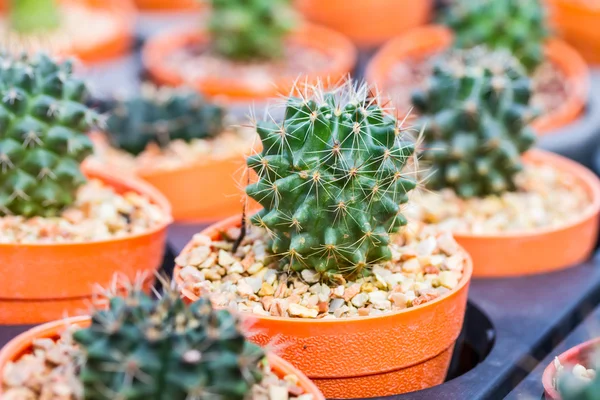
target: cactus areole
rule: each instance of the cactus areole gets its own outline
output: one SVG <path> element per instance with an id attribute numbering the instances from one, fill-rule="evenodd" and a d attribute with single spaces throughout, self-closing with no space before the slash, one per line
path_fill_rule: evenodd
<path id="1" fill-rule="evenodd" d="M 302 97 L 293 97 L 288 100 L 283 124 L 263 120 L 257 124 L 257 131 L 262 141 L 263 153 L 249 157 L 247 163 L 259 176 L 258 182 L 247 187 L 247 194 L 265 208 L 252 217 L 252 224 L 266 228 L 270 236 L 270 251 L 281 260 L 281 265 L 294 271 L 314 269 L 330 279 L 355 277 L 367 273 L 373 264 L 384 262 L 392 258 L 389 247 L 390 235 L 407 223 L 399 208 L 408 200 L 407 194 L 417 183 L 404 171 L 414 152 L 414 145 L 406 136 L 399 121 L 384 110 L 375 97 L 370 99 L 368 87 L 357 88 L 348 83 L 334 91 L 324 92 L 317 86 L 306 89 Z"/>
<path id="2" fill-rule="evenodd" d="M 16 214 L 27 217 L 38 216 L 54 216 L 74 202 L 76 189 L 85 181 L 79 167 L 84 158 L 92 152 L 92 143 L 85 133 L 98 123 L 99 116 L 85 105 L 84 100 L 87 94 L 86 86 L 83 82 L 72 77 L 72 67 L 70 63 L 56 63 L 43 54 L 15 57 L 0 54 L 0 90 L 2 94 L 0 103 L 0 215 Z"/>
<path id="3" fill-rule="evenodd" d="M 125 297 L 115 297 L 111 299 L 109 309 L 97 311 L 92 317 L 92 323 L 89 328 L 76 331 L 73 339 L 83 347 L 85 358 L 79 377 L 84 385 L 84 399 L 89 400 L 179 400 L 216 398 L 232 400 L 243 400 L 256 382 L 260 382 L 262 376 L 259 364 L 265 355 L 262 349 L 248 342 L 243 335 L 239 318 L 225 310 L 214 310 L 209 300 L 203 298 L 190 305 L 184 303 L 178 292 L 167 288 L 161 299 L 154 300 L 138 290 Z"/>
<path id="4" fill-rule="evenodd" d="M 432 189 L 452 188 L 460 197 L 486 196 L 516 189 L 515 176 L 523 168 L 521 154 L 531 147 L 535 140 L 535 134 L 529 124 L 537 114 L 529 104 L 531 93 L 531 82 L 520 64 L 507 52 L 490 52 L 481 47 L 468 50 L 454 50 L 438 59 L 426 89 L 414 91 L 412 100 L 415 108 L 421 116 L 415 126 L 424 130 L 422 160 L 433 169 L 427 183 Z"/>

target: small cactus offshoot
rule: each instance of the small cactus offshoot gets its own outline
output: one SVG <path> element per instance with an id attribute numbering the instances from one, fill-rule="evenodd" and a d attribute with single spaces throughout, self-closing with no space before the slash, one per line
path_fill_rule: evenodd
<path id="1" fill-rule="evenodd" d="M 144 86 L 141 96 L 118 101 L 113 108 L 107 121 L 107 132 L 112 143 L 116 147 L 135 155 L 142 153 L 150 143 L 154 143 L 163 148 L 168 146 L 172 140 L 182 140 L 189 142 L 194 139 L 206 139 L 214 137 L 223 131 L 224 110 L 216 105 L 206 102 L 202 96 L 193 90 L 165 88 L 156 88 L 152 86 Z"/>
<path id="2" fill-rule="evenodd" d="M 38 216 L 53 216 L 74 202 L 77 188 L 86 181 L 80 170 L 80 164 L 92 151 L 92 144 L 86 133 L 99 122 L 99 116 L 84 104 L 87 90 L 83 82 L 73 77 L 71 62 L 56 63 L 47 56 L 40 54 L 32 56 L 23 55 L 18 57 L 0 54 L 0 178 L 0 215 L 14 214 L 27 217 Z"/>
<path id="3" fill-rule="evenodd" d="M 58 28 L 60 21 L 60 14 L 58 0 L 9 0 L 9 20 L 11 28 L 16 32 L 23 35 L 32 34 L 41 34 Z"/>
<path id="4" fill-rule="evenodd" d="M 212 45 L 215 51 L 226 58 L 239 61 L 247 61 L 278 58 L 283 55 L 285 46 L 284 39 L 296 26 L 296 17 L 289 0 L 210 0 L 212 11 L 208 23 L 208 27 L 211 35 Z"/>
<path id="5" fill-rule="evenodd" d="M 74 332 L 74 340 L 81 345 L 85 358 L 79 377 L 84 386 L 84 399 L 89 400 L 110 400 L 114 399 L 131 400 L 184 400 L 217 398 L 221 399 L 242 400 L 250 391 L 253 385 L 262 379 L 260 364 L 265 355 L 261 349 L 247 341 L 242 333 L 240 320 L 228 311 L 213 309 L 210 301 L 204 298 L 190 305 L 184 304 L 177 290 L 167 289 L 161 298 L 156 301 L 137 289 L 124 297 L 114 297 L 110 299 L 109 309 L 96 311 L 93 315 L 91 327 Z"/>
<path id="6" fill-rule="evenodd" d="M 421 116 L 415 127 L 423 129 L 424 150 L 422 160 L 431 164 L 432 174 L 427 183 L 433 189 L 453 188 L 459 196 L 466 198 L 496 194 L 516 189 L 514 177 L 523 167 L 520 155 L 531 147 L 535 140 L 535 133 L 528 124 L 537 115 L 529 105 L 531 94 L 531 83 L 521 65 L 506 52 L 490 53 L 481 47 L 468 50 L 454 50 L 438 59 L 428 83 L 427 89 L 415 91 L 412 100 L 415 108 Z"/>
<path id="7" fill-rule="evenodd" d="M 466 49 L 482 45 L 492 49 L 508 49 L 523 65 L 530 72 L 543 62 L 544 56 L 543 44 L 549 32 L 546 23 L 545 9 L 540 0 L 455 0 L 450 6 L 443 19 L 444 23 L 455 32 L 455 47 Z"/>
<path id="8" fill-rule="evenodd" d="M 404 168 L 413 161 L 414 146 L 402 129 L 401 122 L 387 112 L 369 92 L 367 86 L 357 87 L 349 82 L 332 91 L 323 91 L 320 86 L 307 86 L 300 97 L 288 98 L 283 123 L 279 124 L 270 120 L 258 122 L 256 129 L 262 141 L 263 153 L 249 157 L 247 163 L 259 176 L 258 182 L 247 187 L 246 193 L 265 208 L 252 217 L 252 224 L 266 228 L 271 237 L 270 251 L 281 258 L 282 265 L 295 271 L 314 269 L 330 279 L 355 277 L 368 274 L 372 265 L 390 260 L 390 234 L 397 232 L 407 221 L 401 213 L 401 205 L 408 200 L 407 193 L 417 185 Z"/>

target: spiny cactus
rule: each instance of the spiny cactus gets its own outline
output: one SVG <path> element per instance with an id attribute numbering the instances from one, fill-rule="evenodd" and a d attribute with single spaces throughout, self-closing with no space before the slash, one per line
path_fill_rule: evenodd
<path id="1" fill-rule="evenodd" d="M 224 310 L 214 310 L 209 300 L 203 298 L 188 306 L 180 298 L 177 290 L 168 290 L 159 300 L 152 299 L 140 291 L 135 291 L 124 297 L 111 297 L 109 309 L 94 312 L 91 327 L 76 331 L 73 339 L 83 347 L 84 360 L 80 378 L 84 386 L 84 396 L 86 400 L 182 400 L 215 398 L 241 400 L 262 377 L 259 363 L 266 357 L 261 349 L 247 342 L 241 331 L 239 318 Z"/>
<path id="2" fill-rule="evenodd" d="M 192 90 L 164 88 L 158 89 L 152 86 L 144 86 L 141 96 L 118 101 L 111 112 L 107 122 L 107 131 L 114 146 L 135 155 L 144 151 L 149 143 L 155 143 L 162 147 L 166 147 L 170 141 L 178 139 L 189 141 L 195 139 L 212 138 L 222 131 L 223 125 L 224 110 L 218 106 L 205 102 L 201 95 Z"/>
<path id="3" fill-rule="evenodd" d="M 523 65 L 529 72 L 534 69 L 544 60 L 543 43 L 549 32 L 546 23 L 545 9 L 539 0 L 455 0 L 450 6 L 443 18 L 443 22 L 455 32 L 455 46 L 459 48 L 468 48 L 483 45 L 491 49 L 508 49 Z"/>
<path id="4" fill-rule="evenodd" d="M 296 17 L 290 4 L 290 0 L 211 0 L 212 10 L 208 25 L 212 38 L 212 45 L 216 52 L 223 56 L 234 60 L 245 61 L 265 59 L 274 59 L 283 55 L 284 49 L 284 37 L 296 26 Z"/>
<path id="5" fill-rule="evenodd" d="M 15 214 L 27 217 L 36 216 L 53 216 L 74 201 L 76 189 L 85 181 L 79 167 L 84 158 L 92 152 L 92 143 L 85 134 L 92 126 L 98 124 L 99 116 L 83 104 L 88 90 L 83 82 L 72 77 L 72 65 L 68 62 L 58 64 L 45 55 L 14 57 L 0 54 L 0 187 L 0 215 Z"/>
<path id="6" fill-rule="evenodd" d="M 9 0 L 9 19 L 11 27 L 15 31 L 21 34 L 40 34 L 54 29 L 58 27 L 60 23 L 60 15 L 59 11 L 58 0 Z"/>
<path id="7" fill-rule="evenodd" d="M 514 177 L 522 168 L 521 154 L 532 146 L 535 140 L 534 131 L 527 125 L 537 115 L 529 105 L 532 84 L 520 64 L 506 52 L 489 53 L 481 47 L 469 50 L 454 50 L 437 60 L 426 90 L 416 90 L 412 97 L 413 105 L 422 117 L 416 122 L 417 128 L 423 128 L 424 150 L 421 159 L 432 164 L 432 175 L 427 183 L 434 189 L 451 188 L 462 197 L 484 196 L 515 189 Z"/>
<path id="8" fill-rule="evenodd" d="M 414 145 L 408 139 L 401 128 L 401 123 L 383 109 L 376 98 L 369 98 L 368 87 L 355 88 L 350 82 L 334 91 L 324 92 L 319 86 L 307 88 L 301 98 L 292 97 L 288 100 L 283 124 L 267 121 L 258 122 L 257 128 L 263 147 L 262 153 L 248 158 L 247 163 L 259 176 L 259 181 L 247 187 L 247 194 L 265 208 L 252 217 L 252 224 L 266 228 L 271 235 L 270 249 L 273 254 L 282 257 L 282 265 L 289 266 L 292 270 L 315 269 L 331 279 L 367 274 L 371 265 L 391 259 L 388 236 L 407 223 L 400 211 L 400 205 L 407 201 L 407 193 L 417 185 L 403 170 L 414 152 Z"/>

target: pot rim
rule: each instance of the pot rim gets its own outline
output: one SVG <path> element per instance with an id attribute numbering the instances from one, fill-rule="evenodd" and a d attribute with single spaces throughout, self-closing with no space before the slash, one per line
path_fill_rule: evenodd
<path id="1" fill-rule="evenodd" d="M 459 233 L 453 232 L 453 236 L 457 239 L 462 238 L 475 239 L 479 238 L 484 239 L 498 239 L 540 236 L 563 231 L 587 221 L 596 216 L 600 213 L 600 179 L 591 171 L 582 165 L 572 160 L 554 153 L 536 148 L 530 150 L 524 154 L 526 164 L 543 164 L 550 165 L 562 172 L 569 170 L 569 175 L 578 179 L 578 186 L 586 188 L 590 198 L 590 203 L 577 219 L 561 225 L 557 227 L 549 227 L 537 228 L 525 231 L 488 233 L 475 234 L 471 233 Z"/>
<path id="2" fill-rule="evenodd" d="M 380 320 L 410 313 L 415 313 L 442 302 L 455 296 L 469 285 L 473 271 L 473 263 L 470 255 L 466 252 L 462 246 L 459 246 L 465 256 L 466 264 L 463 270 L 461 278 L 457 286 L 448 293 L 433 300 L 420 305 L 400 310 L 379 315 L 371 316 L 352 317 L 333 319 L 316 319 L 284 317 L 265 316 L 247 312 L 239 312 L 243 315 L 252 320 L 270 321 L 284 321 L 287 323 L 331 325 L 339 324 L 358 323 L 365 321 Z M 241 224 L 241 215 L 236 215 L 220 221 L 205 228 L 198 234 L 206 234 L 207 231 L 214 230 L 213 235 L 206 235 L 214 237 L 218 233 L 218 229 Z M 196 301 L 200 298 L 184 287 L 179 273 L 183 266 L 175 264 L 174 279 L 178 286 L 182 296 L 192 301 Z M 182 254 L 191 250 L 192 242 L 190 241 L 181 252 Z"/>
<path id="3" fill-rule="evenodd" d="M 573 122 L 584 112 L 589 101 L 589 88 L 590 72 L 587 64 L 579 52 L 564 41 L 555 37 L 549 37 L 544 43 L 544 55 L 564 75 L 568 90 L 566 101 L 556 109 L 548 113 L 543 114 L 531 123 L 538 136 L 551 135 L 554 130 L 568 125 Z M 444 25 L 431 24 L 415 28 L 391 40 L 380 49 L 368 64 L 365 75 L 367 81 L 378 86 L 380 91 L 384 91 L 390 68 L 389 63 L 390 59 L 394 60 L 392 64 L 407 59 L 407 57 L 398 57 L 396 49 L 401 43 L 405 49 L 413 50 L 414 56 L 441 53 L 437 48 L 446 49 L 454 39 L 454 33 Z M 433 47 L 434 51 L 430 51 L 429 47 Z"/>
<path id="4" fill-rule="evenodd" d="M 90 325 L 91 321 L 91 316 L 85 316 L 71 317 L 49 322 L 33 327 L 11 339 L 5 346 L 0 349 L 0 371 L 10 362 L 14 361 L 32 347 L 32 341 L 41 338 L 45 338 L 54 337 L 58 335 L 61 329 L 74 325 L 84 328 Z M 274 353 L 268 352 L 267 358 L 274 373 L 295 374 L 301 387 L 308 394 L 312 394 L 315 400 L 324 400 L 324 397 L 314 383 L 301 371 Z M 0 396 L 2 393 L 2 385 L 0 385 Z"/>
<path id="5" fill-rule="evenodd" d="M 561 398 L 560 394 L 554 387 L 553 382 L 552 382 L 556 374 L 556 370 L 553 359 L 550 363 L 544 370 L 542 377 L 542 382 L 547 398 L 555 400 L 560 400 Z M 592 339 L 575 346 L 557 356 L 560 362 L 565 364 L 565 360 L 574 357 L 578 356 L 581 351 L 585 349 L 600 346 L 600 337 Z"/>
<path id="6" fill-rule="evenodd" d="M 139 179 L 130 176 L 126 176 L 108 167 L 88 158 L 82 165 L 82 169 L 85 175 L 92 175 L 92 178 L 101 180 L 106 186 L 115 187 L 106 181 L 115 181 L 120 184 L 127 187 L 128 191 L 132 191 L 145 196 L 155 205 L 159 207 L 164 215 L 163 221 L 152 228 L 140 233 L 130 234 L 125 236 L 92 241 L 74 242 L 29 243 L 0 243 L 0 250 L 17 247 L 21 248 L 64 247 L 76 247 L 127 241 L 138 238 L 153 235 L 166 229 L 173 221 L 171 207 L 167 199 L 156 189 L 149 184 Z"/>
<path id="7" fill-rule="evenodd" d="M 205 93 L 210 97 L 218 97 L 223 104 L 234 104 L 240 102 L 249 102 L 275 100 L 281 93 L 285 94 L 299 82 L 299 77 L 306 77 L 308 82 L 319 80 L 330 83 L 328 77 L 333 74 L 336 80 L 341 76 L 348 76 L 356 64 L 358 57 L 358 52 L 351 40 L 338 32 L 323 26 L 305 22 L 301 22 L 295 31 L 291 32 L 286 40 L 305 43 L 307 47 L 321 49 L 316 43 L 322 43 L 327 38 L 338 45 L 330 48 L 329 55 L 330 61 L 323 69 L 293 76 L 281 75 L 270 81 L 271 90 L 262 89 L 254 90 L 246 80 L 233 77 L 226 78 L 215 76 L 200 78 L 192 78 L 187 82 L 174 70 L 167 67 L 164 61 L 167 54 L 182 47 L 187 43 L 210 42 L 209 34 L 206 29 L 173 29 L 154 36 L 145 44 L 142 50 L 142 62 L 153 76 L 155 81 L 174 84 L 177 79 L 179 85 L 186 84 L 204 92 L 203 88 L 208 83 L 217 83 L 219 90 L 214 93 Z M 309 36 L 310 40 L 301 39 Z"/>

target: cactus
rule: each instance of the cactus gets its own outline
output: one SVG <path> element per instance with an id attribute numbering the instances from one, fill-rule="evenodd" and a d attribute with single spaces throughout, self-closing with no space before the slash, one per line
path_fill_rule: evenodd
<path id="1" fill-rule="evenodd" d="M 296 26 L 296 17 L 290 5 L 290 0 L 211 0 L 212 10 L 208 25 L 212 40 L 212 45 L 215 51 L 225 57 L 233 60 L 244 61 L 267 59 L 275 59 L 282 56 L 284 51 L 284 38 Z"/>
<path id="2" fill-rule="evenodd" d="M 157 89 L 151 86 L 145 86 L 141 96 L 119 101 L 113 108 L 107 121 L 107 131 L 112 144 L 116 147 L 135 155 L 141 153 L 149 143 L 155 143 L 162 147 L 166 147 L 170 141 L 178 139 L 188 141 L 214 137 L 223 130 L 223 124 L 224 110 L 218 106 L 205 102 L 201 95 L 191 90 L 174 89 L 166 88 Z"/>
<path id="3" fill-rule="evenodd" d="M 455 47 L 466 49 L 481 45 L 486 46 L 491 49 L 508 49 L 525 67 L 530 72 L 543 62 L 544 57 L 543 50 L 543 43 L 549 32 L 546 23 L 545 9 L 539 0 L 456 0 L 449 8 L 443 18 L 443 22 L 455 32 Z"/>
<path id="4" fill-rule="evenodd" d="M 325 278 L 334 280 L 368 274 L 371 266 L 390 259 L 389 236 L 407 223 L 400 211 L 400 205 L 407 201 L 407 193 L 417 185 L 403 171 L 414 152 L 414 145 L 406 137 L 399 121 L 384 110 L 376 99 L 370 98 L 367 87 L 355 87 L 349 82 L 334 91 L 324 93 L 320 86 L 308 87 L 300 98 L 292 97 L 288 99 L 282 126 L 269 120 L 257 123 L 257 131 L 262 141 L 263 152 L 248 158 L 247 163 L 259 176 L 258 182 L 247 187 L 246 193 L 265 208 L 252 217 L 252 223 L 267 229 L 271 236 L 270 251 L 281 258 L 281 265 L 295 271 L 313 269 L 322 273 Z"/>
<path id="5" fill-rule="evenodd" d="M 60 23 L 60 15 L 57 0 L 9 0 L 9 20 L 12 29 L 20 34 L 40 34 L 57 28 Z"/>
<path id="6" fill-rule="evenodd" d="M 452 188 L 460 197 L 486 196 L 516 189 L 514 177 L 522 168 L 521 154 L 532 146 L 535 140 L 534 130 L 527 124 L 537 115 L 529 105 L 531 94 L 531 83 L 521 65 L 506 52 L 489 52 L 481 47 L 468 50 L 453 50 L 437 60 L 426 90 L 418 90 L 413 93 L 412 101 L 415 108 L 421 116 L 415 126 L 423 129 L 424 150 L 421 158 L 431 164 L 433 173 L 428 182 L 432 189 Z"/>
<path id="7" fill-rule="evenodd" d="M 176 290 L 168 289 L 159 300 L 152 299 L 139 290 L 132 291 L 125 297 L 114 297 L 110 299 L 108 309 L 93 313 L 91 327 L 74 332 L 74 340 L 81 345 L 84 355 L 83 366 L 80 373 L 80 379 L 84 386 L 84 399 L 89 400 L 135 399 L 176 400 L 218 398 L 234 400 L 242 400 L 250 391 L 253 385 L 262 379 L 260 364 L 265 356 L 261 349 L 247 341 L 242 333 L 240 319 L 225 310 L 214 310 L 209 300 L 204 298 L 190 305 L 185 304 Z"/>
<path id="8" fill-rule="evenodd" d="M 596 371 L 596 376 L 591 381 L 587 381 L 581 378 L 576 376 L 571 372 L 565 373 L 564 370 L 557 374 L 555 379 L 560 393 L 563 400 L 600 400 L 600 365 L 597 353 L 593 369 Z"/>
<path id="9" fill-rule="evenodd" d="M 54 216 L 74 201 L 76 189 L 85 181 L 79 167 L 83 159 L 92 152 L 92 143 L 85 134 L 92 126 L 98 123 L 99 116 L 82 103 L 87 93 L 85 84 L 71 76 L 72 65 L 67 62 L 59 64 L 42 54 L 38 55 L 14 57 L 0 54 L 0 90 L 2 94 L 0 101 L 0 215 L 15 214 L 27 217 L 36 216 Z"/>

